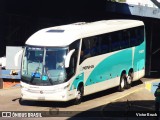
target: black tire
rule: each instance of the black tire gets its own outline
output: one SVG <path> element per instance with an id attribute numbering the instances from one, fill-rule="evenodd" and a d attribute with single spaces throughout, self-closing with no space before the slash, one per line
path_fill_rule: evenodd
<path id="1" fill-rule="evenodd" d="M 74 102 L 75 105 L 80 104 L 82 101 L 84 91 L 84 87 L 82 86 L 80 86 L 79 88 L 78 86 L 76 98 Z"/>
<path id="2" fill-rule="evenodd" d="M 122 90 L 123 92 L 126 87 L 126 83 L 127 77 L 126 79 L 126 74 L 122 74 L 120 78 L 120 82 L 118 87 L 118 91 L 122 92 Z"/>
<path id="3" fill-rule="evenodd" d="M 19 100 L 19 104 L 21 105 L 25 105 L 26 101 L 21 98 Z"/>
<path id="4" fill-rule="evenodd" d="M 131 88 L 133 80 L 134 74 L 133 72 L 129 72 L 127 79 L 127 87 L 126 85 L 127 89 Z"/>

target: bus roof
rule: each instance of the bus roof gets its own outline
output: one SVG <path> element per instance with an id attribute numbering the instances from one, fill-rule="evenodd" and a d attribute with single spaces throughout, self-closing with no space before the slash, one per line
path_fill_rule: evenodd
<path id="1" fill-rule="evenodd" d="M 120 30 L 144 25 L 145 24 L 141 21 L 135 20 L 103 20 L 101 21 L 91 22 L 87 23 L 83 22 L 76 23 L 65 25 L 57 26 L 43 29 L 38 31 L 31 36 L 29 38 L 26 42 L 26 45 L 41 46 L 54 46 L 59 47 L 66 46 L 70 44 L 76 40 L 79 39 L 96 35 L 107 33 Z"/>

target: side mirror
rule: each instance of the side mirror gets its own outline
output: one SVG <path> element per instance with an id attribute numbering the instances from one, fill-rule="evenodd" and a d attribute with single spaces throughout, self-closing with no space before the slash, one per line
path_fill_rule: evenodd
<path id="1" fill-rule="evenodd" d="M 69 67 L 70 59 L 72 55 L 75 51 L 75 49 L 73 49 L 70 51 L 69 52 L 66 57 L 65 62 L 65 68 L 68 68 Z"/>
<path id="2" fill-rule="evenodd" d="M 24 49 L 20 50 L 21 51 L 17 52 L 14 58 L 15 67 L 16 66 L 18 66 L 19 57 L 22 56 L 23 50 Z"/>

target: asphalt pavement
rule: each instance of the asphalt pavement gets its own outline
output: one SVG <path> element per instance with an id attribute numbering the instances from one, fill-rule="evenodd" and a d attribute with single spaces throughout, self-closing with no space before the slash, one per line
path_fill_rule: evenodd
<path id="1" fill-rule="evenodd" d="M 66 119 L 69 120 L 98 120 L 96 119 L 105 120 L 155 120 L 156 118 L 156 114 L 154 108 L 155 98 L 152 92 L 145 88 L 146 84 L 148 85 L 148 82 L 152 83 L 153 82 L 159 82 L 160 80 L 160 79 L 150 79 L 144 78 L 137 82 L 134 82 L 133 87 L 128 90 L 119 93 L 114 91 L 114 89 L 111 90 L 106 92 L 105 91 L 97 94 L 91 95 L 91 99 L 90 100 L 90 96 L 85 97 L 81 104 L 77 105 L 61 107 L 60 110 L 70 110 L 74 111 L 79 110 L 81 111 L 77 114 L 73 116 L 61 117 L 53 117 L 37 118 L 40 120 L 44 120 L 42 119 L 49 120 L 51 119 L 56 120 Z M 8 89 L 0 90 L 0 95 L 2 99 L 0 99 L 0 110 L 8 110 L 6 109 L 9 108 L 12 110 L 19 110 L 23 111 L 24 109 L 27 110 L 43 110 L 47 110 L 51 108 L 46 105 L 43 106 L 43 101 L 40 106 L 39 104 L 35 104 L 35 102 L 28 102 L 27 104 L 21 105 L 19 104 L 17 100 L 20 96 L 20 92 L 19 85 L 18 85 L 10 89 Z M 24 119 L 22 120 L 29 119 L 27 118 L 14 118 L 14 120 Z M 8 120 L 8 118 L 0 118 L 2 120 Z M 34 118 L 28 118 L 32 120 L 36 120 Z M 11 103 L 7 105 L 6 106 L 6 102 Z M 106 93 L 109 95 L 105 95 Z M 5 100 L 2 98 L 6 98 Z M 6 108 L 2 108 L 4 107 L 8 107 Z M 95 98 L 93 97 L 96 96 Z"/>

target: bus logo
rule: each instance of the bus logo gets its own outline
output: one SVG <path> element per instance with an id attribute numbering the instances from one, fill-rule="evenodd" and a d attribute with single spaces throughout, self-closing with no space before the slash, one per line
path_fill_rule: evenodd
<path id="1" fill-rule="evenodd" d="M 43 94 L 43 91 L 40 91 L 41 94 Z"/>
<path id="2" fill-rule="evenodd" d="M 94 68 L 94 65 L 90 65 L 89 66 L 85 66 L 84 65 L 83 70 L 91 69 Z"/>
<path id="3" fill-rule="evenodd" d="M 140 50 L 139 52 L 140 54 L 145 52 L 143 51 L 145 50 Z"/>

